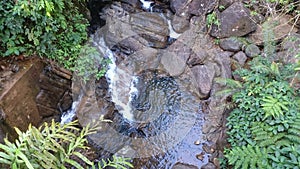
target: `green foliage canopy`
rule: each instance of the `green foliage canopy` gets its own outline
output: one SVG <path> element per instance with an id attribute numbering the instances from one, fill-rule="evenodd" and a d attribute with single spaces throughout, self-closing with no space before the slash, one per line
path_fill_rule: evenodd
<path id="1" fill-rule="evenodd" d="M 18 55 L 22 54 L 29 55 L 36 54 L 40 56 L 44 56 L 59 62 L 61 64 L 67 68 L 72 68 L 74 61 L 78 56 L 83 43 L 87 38 L 87 34 L 86 29 L 87 25 L 87 21 L 78 11 L 72 0 L 30 0 L 32 1 L 24 0 L 2 0 L 0 3 L 0 55 L 5 56 Z"/>

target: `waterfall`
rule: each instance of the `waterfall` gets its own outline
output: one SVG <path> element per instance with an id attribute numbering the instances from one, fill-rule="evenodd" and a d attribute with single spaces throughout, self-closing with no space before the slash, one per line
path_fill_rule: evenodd
<path id="1" fill-rule="evenodd" d="M 170 37 L 176 39 L 180 36 L 182 35 L 174 31 L 173 26 L 172 28 L 171 20 L 169 19 L 167 19 L 168 24 L 169 28 L 169 33 L 170 31 L 169 35 Z M 163 17 L 166 19 L 164 16 Z"/>
<path id="2" fill-rule="evenodd" d="M 64 112 L 63 113 L 61 117 L 61 121 L 60 122 L 61 124 L 65 124 L 70 122 L 74 119 L 79 102 L 80 104 L 81 98 L 80 96 L 78 100 L 73 102 L 71 108 L 68 110 Z"/>
<path id="3" fill-rule="evenodd" d="M 133 76 L 131 71 L 127 70 L 125 66 L 121 68 L 116 65 L 116 60 L 111 50 L 107 47 L 103 38 L 99 38 L 101 39 L 95 44 L 102 53 L 111 60 L 108 71 L 106 73 L 106 78 L 108 79 L 109 85 L 109 91 L 111 95 L 112 102 L 114 102 L 115 106 L 118 110 L 123 116 L 125 118 L 130 121 L 133 121 L 134 119 L 131 109 L 131 102 L 133 95 L 135 95 L 138 91 L 135 86 L 135 83 L 136 85 L 138 79 L 134 76 Z"/>

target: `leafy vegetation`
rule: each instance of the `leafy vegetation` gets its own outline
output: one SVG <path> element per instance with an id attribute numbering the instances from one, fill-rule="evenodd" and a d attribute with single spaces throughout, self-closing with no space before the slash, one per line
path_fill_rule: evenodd
<path id="1" fill-rule="evenodd" d="M 240 68 L 233 73 L 242 80 L 238 81 L 230 79 L 217 79 L 216 82 L 226 84 L 227 89 L 218 93 L 227 96 L 232 95 L 233 109 L 227 120 L 228 134 L 229 136 L 228 141 L 232 147 L 224 152 L 229 164 L 236 168 L 298 168 L 300 165 L 300 156 L 299 152 L 300 144 L 300 129 L 299 125 L 300 111 L 300 91 L 293 88 L 295 78 L 299 78 L 299 63 L 293 64 L 285 64 L 275 59 L 276 46 L 273 29 L 277 25 L 272 25 L 267 22 L 263 24 L 264 51 L 263 56 L 259 56 L 248 62 L 249 68 Z M 269 3 L 277 3 L 274 5 L 282 5 L 287 2 L 280 1 L 276 2 L 266 1 Z"/>
<path id="2" fill-rule="evenodd" d="M 12 0 L 2 0 L 0 4 L 0 54 L 4 56 L 21 55 L 19 54 L 29 55 L 36 54 L 40 56 L 45 56 L 58 62 L 67 68 L 71 68 L 73 66 L 74 62 L 80 53 L 81 48 L 87 37 L 86 26 L 87 28 L 87 20 L 79 13 L 74 1 L 58 0 L 36 0 L 32 1 L 24 0 L 20 0 L 16 1 Z"/>
<path id="3" fill-rule="evenodd" d="M 0 152 L 0 163 L 5 164 L 1 167 L 16 169 L 22 169 L 29 168 L 27 169 L 42 168 L 58 168 L 62 169 L 70 166 L 80 169 L 84 168 L 82 164 L 90 168 L 103 168 L 107 166 L 124 169 L 128 167 L 133 167 L 131 163 L 127 162 L 128 159 L 119 157 L 113 157 L 113 159 L 103 160 L 96 164 L 91 161 L 78 150 L 89 149 L 86 145 L 87 141 L 86 136 L 87 136 L 96 132 L 99 123 L 95 123 L 91 125 L 88 125 L 82 129 L 78 128 L 78 122 L 76 121 L 63 125 L 53 122 L 49 126 L 48 122 L 38 128 L 30 126 L 26 132 L 21 132 L 18 128 L 15 129 L 19 136 L 17 140 L 13 143 L 5 139 L 5 144 L 0 144 L 0 148 L 3 152 Z M 81 161 L 74 160 L 76 156 Z"/>
<path id="4" fill-rule="evenodd" d="M 221 94 L 232 94 L 232 99 L 235 107 L 228 118 L 227 126 L 229 138 L 228 140 L 232 147 L 226 154 L 229 163 L 236 168 L 293 168 L 300 165 L 299 161 L 300 157 L 297 151 L 300 146 L 300 125 L 299 121 L 300 115 L 300 92 L 294 90 L 289 82 L 296 73 L 294 64 L 284 65 L 281 63 L 271 62 L 272 59 L 260 56 L 255 58 L 249 63 L 251 69 L 239 69 L 234 73 L 244 80 L 241 82 L 230 80 L 218 79 L 219 83 L 226 83 L 229 87 Z"/>
<path id="5" fill-rule="evenodd" d="M 220 22 L 218 18 L 217 19 L 217 15 L 215 11 L 207 15 L 206 19 L 206 23 L 209 28 L 214 24 L 215 25 L 219 26 L 220 24 Z"/>
<path id="6" fill-rule="evenodd" d="M 96 48 L 91 46 L 87 44 L 82 47 L 82 48 L 79 56 L 74 63 L 75 66 L 70 69 L 75 72 L 78 77 L 79 77 L 85 82 L 94 78 L 98 80 L 103 76 L 104 76 L 108 68 L 109 63 L 111 63 L 111 60 L 107 58 L 102 57 L 102 55 L 98 52 Z"/>
<path id="7" fill-rule="evenodd" d="M 300 108 L 299 106 L 300 92 L 293 89 L 289 82 L 292 77 L 297 73 L 294 70 L 294 65 L 284 65 L 280 63 L 271 62 L 270 59 L 260 56 L 250 61 L 250 69 L 238 69 L 235 73 L 243 79 L 243 83 L 232 80 L 225 80 L 226 84 L 229 86 L 225 93 L 233 94 L 232 97 L 235 107 L 228 118 L 227 126 L 229 138 L 228 140 L 232 147 L 231 150 L 228 150 L 226 156 L 230 164 L 237 168 L 248 166 L 264 168 L 269 168 L 283 166 L 286 168 L 292 168 L 299 165 L 298 161 L 300 158 L 298 152 L 282 152 L 290 147 L 299 148 L 300 144 L 300 132 L 299 128 Z M 259 161 L 255 164 L 251 164 L 248 158 L 252 159 L 252 163 L 260 154 L 258 152 L 264 152 L 265 160 Z M 264 167 L 258 165 L 265 165 Z"/>

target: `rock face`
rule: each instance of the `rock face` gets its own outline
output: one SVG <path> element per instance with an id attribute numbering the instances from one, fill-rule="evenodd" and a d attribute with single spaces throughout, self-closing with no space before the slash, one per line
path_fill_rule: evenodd
<path id="1" fill-rule="evenodd" d="M 46 120 L 43 121 L 47 121 L 46 119 L 50 117 L 50 119 L 53 118 L 57 120 L 59 120 L 62 112 L 65 111 L 70 108 L 72 104 L 71 89 L 71 73 L 65 70 L 49 66 L 44 69 L 44 71 L 40 74 L 39 79 L 39 85 L 41 89 L 39 93 L 36 98 L 36 103 L 41 116 Z"/>
<path id="2" fill-rule="evenodd" d="M 295 57 L 299 52 L 300 54 L 300 47 L 299 49 L 300 41 L 300 34 L 294 33 L 292 33 L 292 34 L 286 37 L 283 41 L 281 45 L 281 47 L 282 51 L 276 53 L 276 60 L 280 60 L 284 62 L 285 63 L 296 63 L 299 61 L 299 57 Z"/>
<path id="3" fill-rule="evenodd" d="M 212 11 L 214 8 L 217 2 L 217 0 L 193 0 L 189 5 L 189 13 L 193 15 L 204 15 Z"/>
<path id="4" fill-rule="evenodd" d="M 243 36 L 255 31 L 257 26 L 251 18 L 250 12 L 249 9 L 245 8 L 243 4 L 239 2 L 235 2 L 230 6 L 222 12 L 218 14 L 218 18 L 220 22 L 220 26 L 214 25 L 212 27 L 212 31 L 211 29 L 210 35 L 218 38 L 222 38 L 234 36 Z"/>
<path id="5" fill-rule="evenodd" d="M 192 70 L 194 74 L 196 81 L 198 85 L 198 90 L 199 90 L 201 95 L 203 95 L 203 97 L 208 97 L 211 89 L 212 87 L 213 80 L 215 76 L 215 71 L 212 63 L 207 65 L 198 65 L 193 67 Z"/>
<path id="6" fill-rule="evenodd" d="M 223 6 L 225 8 L 229 7 L 231 5 L 235 2 L 238 2 L 240 0 L 220 0 L 219 2 L 219 6 Z"/>
<path id="7" fill-rule="evenodd" d="M 159 14 L 151 13 L 140 13 L 132 16 L 130 22 L 131 27 L 135 33 L 136 33 L 145 39 L 149 42 L 150 46 L 158 48 L 163 48 L 166 46 L 167 42 L 167 37 L 169 34 L 169 28 L 167 23 L 165 19 L 160 16 Z"/>

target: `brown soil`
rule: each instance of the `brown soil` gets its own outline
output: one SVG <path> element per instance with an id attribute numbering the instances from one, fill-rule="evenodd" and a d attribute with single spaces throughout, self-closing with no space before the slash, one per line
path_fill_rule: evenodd
<path id="1" fill-rule="evenodd" d="M 30 60 L 34 59 L 36 57 L 25 57 L 21 55 L 17 57 L 0 57 L 0 95 L 3 91 L 4 93 L 4 89 L 8 88 L 9 84 L 11 84 L 14 80 L 15 75 L 20 71 L 28 66 Z"/>

